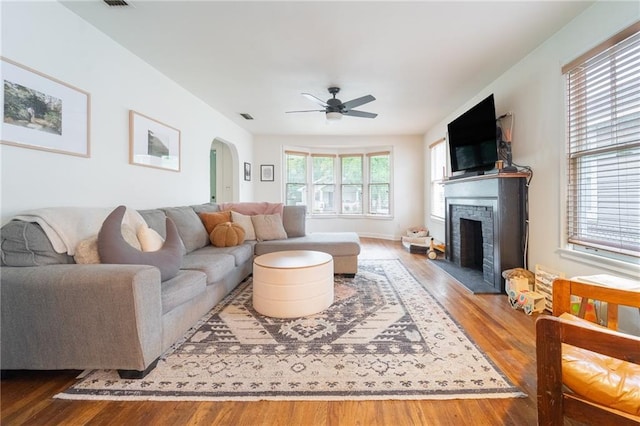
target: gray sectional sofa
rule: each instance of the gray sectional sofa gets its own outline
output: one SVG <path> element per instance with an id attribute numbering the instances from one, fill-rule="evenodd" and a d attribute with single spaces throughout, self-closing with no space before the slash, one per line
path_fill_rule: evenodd
<path id="1" fill-rule="evenodd" d="M 247 241 L 234 247 L 215 247 L 210 244 L 206 230 L 197 213 L 219 211 L 218 204 L 198 205 L 138 211 L 148 225 L 164 237 L 167 216 L 175 223 L 184 247 L 181 267 L 176 276 L 162 282 L 159 268 L 145 265 L 103 264 L 76 264 L 69 254 L 56 252 L 42 228 L 35 223 L 18 220 L 9 221 L 0 231 L 2 265 L 0 269 L 1 311 L 1 367 L 3 371 L 26 369 L 117 369 L 121 377 L 141 378 L 154 368 L 159 357 L 206 313 L 252 273 L 254 256 L 276 251 L 302 249 L 324 251 L 334 256 L 335 274 L 356 274 L 360 247 L 357 233 L 305 233 L 305 207 L 284 206 L 282 217 L 287 238 L 268 241 Z"/>

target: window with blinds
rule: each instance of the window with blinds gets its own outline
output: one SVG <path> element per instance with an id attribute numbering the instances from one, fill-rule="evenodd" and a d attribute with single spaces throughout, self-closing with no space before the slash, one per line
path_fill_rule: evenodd
<path id="1" fill-rule="evenodd" d="M 567 216 L 568 242 L 575 246 L 636 257 L 640 257 L 640 23 L 637 23 L 588 52 L 563 68 L 567 86 L 568 183 Z"/>

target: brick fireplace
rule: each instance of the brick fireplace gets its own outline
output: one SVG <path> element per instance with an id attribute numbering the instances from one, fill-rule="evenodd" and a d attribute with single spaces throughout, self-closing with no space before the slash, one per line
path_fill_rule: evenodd
<path id="1" fill-rule="evenodd" d="M 523 266 L 524 260 L 523 238 L 525 230 L 525 178 L 521 173 L 501 175 L 496 174 L 452 180 L 445 183 L 446 223 L 446 258 L 452 265 L 465 271 L 477 271 L 477 275 L 481 277 L 483 292 L 504 293 L 505 289 L 501 274 L 503 270 Z M 464 282 L 468 274 L 461 274 L 458 280 L 468 287 L 472 287 L 471 283 Z"/>

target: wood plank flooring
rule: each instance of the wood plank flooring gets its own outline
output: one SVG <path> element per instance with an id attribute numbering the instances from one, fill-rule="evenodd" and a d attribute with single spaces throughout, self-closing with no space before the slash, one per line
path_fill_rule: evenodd
<path id="1" fill-rule="evenodd" d="M 528 316 L 511 308 L 505 295 L 474 295 L 443 271 L 431 264 L 425 255 L 408 253 L 399 242 L 363 238 L 361 259 L 378 259 L 399 258 L 415 277 L 420 280 L 494 363 L 526 394 L 527 398 L 429 401 L 404 401 L 242 402 L 137 402 L 73 401 L 53 399 L 53 395 L 65 389 L 75 381 L 78 371 L 39 371 L 19 372 L 1 381 L 0 420 L 1 425 L 289 425 L 536 425 L 535 324 L 536 315 Z"/>

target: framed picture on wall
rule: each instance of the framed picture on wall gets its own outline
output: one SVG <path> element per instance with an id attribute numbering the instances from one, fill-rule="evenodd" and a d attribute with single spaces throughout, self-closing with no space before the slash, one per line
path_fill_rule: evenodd
<path id="1" fill-rule="evenodd" d="M 1 134 L 1 143 L 16 146 L 84 157 L 90 157 L 90 97 L 89 93 L 49 76 L 2 57 L 1 60 L 4 102 L 0 103 L 2 119 Z"/>
<path id="2" fill-rule="evenodd" d="M 181 168 L 181 134 L 180 130 L 174 128 L 130 109 L 130 164 L 156 168 L 179 172 Z"/>
<path id="3" fill-rule="evenodd" d="M 245 162 L 244 165 L 244 180 L 247 181 L 251 181 L 251 164 L 247 162 Z"/>
<path id="4" fill-rule="evenodd" d="M 274 165 L 261 165 L 261 181 L 274 181 Z"/>

